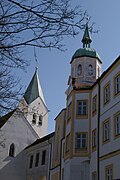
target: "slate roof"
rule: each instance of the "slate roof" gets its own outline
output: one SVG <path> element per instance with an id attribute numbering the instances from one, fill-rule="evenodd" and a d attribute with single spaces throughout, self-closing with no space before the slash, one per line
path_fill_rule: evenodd
<path id="1" fill-rule="evenodd" d="M 16 109 L 12 111 L 1 117 L 0 118 L 0 128 L 6 123 L 16 110 Z"/>
<path id="2" fill-rule="evenodd" d="M 47 140 L 48 140 L 54 136 L 55 132 L 53 132 L 49 134 L 39 139 L 38 139 L 30 145 L 25 148 L 26 149 L 27 149 L 38 144 Z"/>

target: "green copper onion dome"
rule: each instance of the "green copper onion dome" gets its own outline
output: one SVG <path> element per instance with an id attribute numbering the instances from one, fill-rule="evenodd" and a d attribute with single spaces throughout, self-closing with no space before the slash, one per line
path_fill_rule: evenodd
<path id="1" fill-rule="evenodd" d="M 89 57 L 96 58 L 102 63 L 100 59 L 100 57 L 96 51 L 96 50 L 90 47 L 90 45 L 92 41 L 89 31 L 88 24 L 88 23 L 87 21 L 84 33 L 82 40 L 83 46 L 83 48 L 79 48 L 74 54 L 72 57 L 71 63 L 73 60 L 73 59 L 81 57 Z"/>
<path id="2" fill-rule="evenodd" d="M 98 54 L 94 49 L 90 48 L 79 48 L 74 54 L 72 58 L 72 60 L 79 57 L 84 57 L 84 56 L 96 58 L 99 60 L 100 60 L 100 56 Z"/>

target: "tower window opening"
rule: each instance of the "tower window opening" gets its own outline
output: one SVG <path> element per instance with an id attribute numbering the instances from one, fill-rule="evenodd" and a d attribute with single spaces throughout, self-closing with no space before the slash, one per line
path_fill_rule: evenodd
<path id="1" fill-rule="evenodd" d="M 82 65 L 80 63 L 78 66 L 77 73 L 79 77 L 82 73 Z"/>
<path id="2" fill-rule="evenodd" d="M 42 122 L 43 118 L 41 114 L 39 117 L 39 119 L 38 124 L 42 126 Z"/>
<path id="3" fill-rule="evenodd" d="M 9 155 L 10 157 L 14 157 L 15 153 L 15 145 L 12 143 L 10 146 L 9 151 Z"/>
<path id="4" fill-rule="evenodd" d="M 37 115 L 34 113 L 33 116 L 32 123 L 35 124 L 36 124 Z"/>
<path id="5" fill-rule="evenodd" d="M 88 67 L 88 73 L 89 75 L 93 75 L 93 66 L 90 64 Z"/>

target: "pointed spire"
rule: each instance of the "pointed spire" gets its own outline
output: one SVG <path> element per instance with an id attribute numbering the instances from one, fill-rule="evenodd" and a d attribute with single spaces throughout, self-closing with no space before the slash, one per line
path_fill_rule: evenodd
<path id="1" fill-rule="evenodd" d="M 88 16 L 86 19 L 86 25 L 83 37 L 82 39 L 83 47 L 84 49 L 85 47 L 88 48 L 86 47 L 90 48 L 90 44 L 92 41 L 91 37 L 89 33 L 88 24 Z"/>
<path id="2" fill-rule="evenodd" d="M 27 103 L 29 104 L 33 102 L 33 101 L 39 97 L 41 98 L 45 105 L 45 102 L 42 90 L 38 76 L 38 66 L 36 66 L 36 69 L 32 79 L 29 85 L 28 86 L 28 87 L 24 95 L 24 97 Z"/>

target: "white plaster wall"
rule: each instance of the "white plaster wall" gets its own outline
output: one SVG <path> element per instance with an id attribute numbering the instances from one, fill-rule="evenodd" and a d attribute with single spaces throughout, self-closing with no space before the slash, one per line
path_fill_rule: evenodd
<path id="1" fill-rule="evenodd" d="M 105 160 L 100 161 L 100 180 L 105 180 L 105 167 L 112 164 L 113 166 L 113 179 L 120 179 L 120 154 L 118 155 L 117 155 L 113 157 L 109 158 Z"/>
<path id="2" fill-rule="evenodd" d="M 120 65 L 116 67 L 106 78 L 102 81 L 100 85 L 101 87 L 100 92 L 101 90 L 101 106 L 100 104 L 101 108 L 101 115 L 103 114 L 107 111 L 113 106 L 119 102 L 120 100 L 120 96 L 114 97 L 114 77 L 120 70 Z M 104 86 L 105 86 L 107 82 L 109 82 L 110 80 L 110 102 L 105 105 L 102 104 L 104 104 L 103 99 L 104 99 L 103 96 L 103 92 Z"/>
<path id="3" fill-rule="evenodd" d="M 15 112 L 10 118 L 4 125 L 1 129 L 1 131 L 0 133 L 4 141 L 4 145 L 2 146 L 0 146 L 0 179 L 2 179 L 6 180 L 9 178 L 16 180 L 16 179 L 24 179 L 25 177 L 25 156 L 23 152 L 22 152 L 24 148 L 34 142 L 38 136 L 30 126 L 26 119 L 21 115 L 23 114 L 19 114 Z M 15 157 L 9 157 L 9 148 L 12 143 L 14 143 L 15 147 Z M 21 173 L 21 169 L 23 168 L 23 170 Z M 8 173 L 5 173 L 6 172 Z M 17 177 L 18 175 L 18 178 Z"/>
<path id="4" fill-rule="evenodd" d="M 27 119 L 30 124 L 36 132 L 37 133 L 39 137 L 43 137 L 43 136 L 47 135 L 48 131 L 48 110 L 40 97 L 37 98 L 37 99 L 30 104 L 29 103 L 28 110 Z M 37 113 L 36 114 L 38 117 L 37 116 L 37 120 L 36 124 L 33 124 L 32 121 L 33 117 L 33 113 Z M 42 125 L 41 127 L 38 123 L 39 119 L 39 114 L 40 115 L 44 116 L 43 117 Z"/>
<path id="5" fill-rule="evenodd" d="M 65 180 L 78 180 L 80 179 L 85 180 L 89 180 L 89 159 L 86 157 L 74 157 L 74 158 L 66 160 L 64 165 L 65 169 L 64 168 L 65 176 Z"/>
<path id="6" fill-rule="evenodd" d="M 100 116 L 101 114 L 100 121 L 100 154 L 101 156 L 115 150 L 120 149 L 120 138 L 114 139 L 114 114 L 118 111 L 120 110 L 120 95 L 119 95 L 116 97 L 114 97 L 114 76 L 118 73 L 120 69 L 120 65 L 118 66 L 103 80 L 101 84 L 101 112 Z M 110 118 L 110 142 L 106 143 L 103 146 L 102 141 L 102 127 L 103 121 L 107 119 L 108 118 Z M 110 81 L 110 102 L 108 103 L 109 104 L 103 105 L 103 88 L 108 81 Z"/>
<path id="7" fill-rule="evenodd" d="M 64 175 L 65 179 L 66 180 L 70 180 L 70 160 L 69 159 L 65 161 Z"/>
<path id="8" fill-rule="evenodd" d="M 120 149 L 120 138 L 114 139 L 114 115 L 119 109 L 120 111 L 120 101 L 117 105 L 116 103 L 116 106 L 114 106 L 110 109 L 104 114 L 101 116 L 100 123 L 100 156 L 101 156 L 108 153 L 112 151 L 114 151 L 118 149 Z M 105 119 L 109 118 L 110 118 L 110 141 L 108 143 L 102 144 L 102 123 Z"/>
<path id="9" fill-rule="evenodd" d="M 49 140 L 50 144 L 49 142 L 48 144 L 48 140 L 45 141 L 31 147 L 27 149 L 26 148 L 27 160 L 27 171 L 26 169 L 27 175 L 27 180 L 29 180 L 29 176 L 30 177 L 34 180 L 38 180 L 40 177 L 41 176 L 46 176 L 47 180 L 49 179 L 49 174 L 50 176 L 49 171 L 50 166 L 51 152 L 51 145 L 50 143 L 54 143 L 53 142 L 53 138 L 52 138 Z M 45 165 L 40 164 L 42 163 L 42 153 L 45 149 L 46 151 Z M 36 154 L 39 153 L 39 162 L 38 167 L 35 167 Z M 31 168 L 29 168 L 30 158 L 31 155 L 33 155 L 33 167 Z"/>
<path id="10" fill-rule="evenodd" d="M 88 81 L 95 82 L 98 77 L 98 66 L 100 69 L 100 73 L 101 71 L 101 63 L 97 60 L 99 59 L 88 57 L 81 57 L 77 58 L 72 61 L 71 68 L 71 76 L 77 78 L 79 78 L 81 82 L 82 81 Z M 90 63 L 93 67 L 93 74 L 91 77 L 88 73 L 88 67 Z M 82 66 L 82 73 L 79 77 L 77 74 L 77 69 L 79 64 L 83 65 Z"/>
<path id="11" fill-rule="evenodd" d="M 97 170 L 97 151 L 95 151 L 91 153 L 90 164 L 90 180 L 92 180 L 92 172 L 98 171 Z"/>

